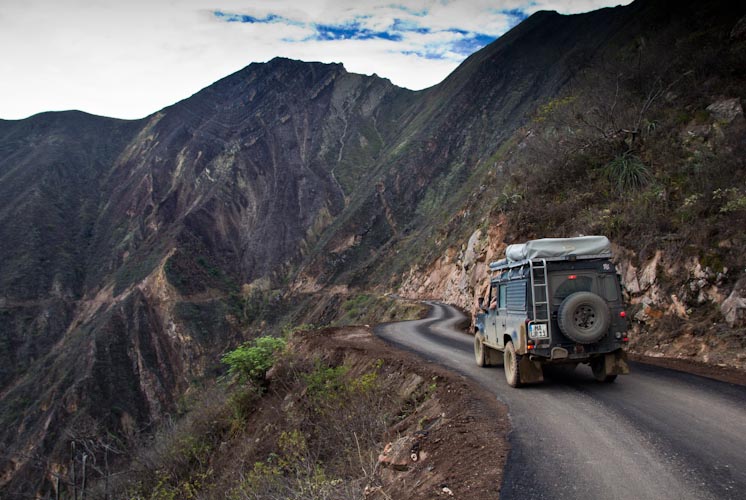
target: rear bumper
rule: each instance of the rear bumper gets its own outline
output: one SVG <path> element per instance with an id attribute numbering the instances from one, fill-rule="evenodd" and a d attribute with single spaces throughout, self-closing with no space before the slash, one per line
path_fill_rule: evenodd
<path id="1" fill-rule="evenodd" d="M 629 372 L 626 352 L 619 348 L 610 351 L 598 352 L 573 352 L 563 347 L 554 347 L 529 354 L 529 360 L 545 364 L 583 363 L 595 362 L 603 358 L 605 363 L 620 366 L 616 370 L 625 370 L 624 374 Z M 617 372 L 613 374 L 621 374 L 622 371 Z"/>

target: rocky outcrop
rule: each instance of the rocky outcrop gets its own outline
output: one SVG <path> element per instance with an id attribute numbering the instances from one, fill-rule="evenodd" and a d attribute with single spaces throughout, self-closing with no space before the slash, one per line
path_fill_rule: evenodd
<path id="1" fill-rule="evenodd" d="M 716 272 L 696 258 L 678 260 L 658 250 L 648 259 L 641 262 L 633 250 L 613 244 L 614 262 L 620 275 L 631 319 L 629 351 L 646 356 L 686 359 L 746 370 L 746 359 L 740 333 L 746 325 L 746 281 L 742 278 L 733 285 L 728 268 Z M 412 268 L 403 280 L 399 293 L 408 298 L 425 298 L 444 301 L 476 314 L 478 297 L 485 297 L 488 285 L 487 264 L 503 257 L 508 220 L 503 217 L 499 223 L 490 226 L 486 231 L 478 229 L 458 248 L 449 248 L 444 255 L 429 265 Z"/>
<path id="2" fill-rule="evenodd" d="M 488 284 L 486 279 L 489 263 L 497 259 L 505 247 L 503 221 L 484 230 L 477 228 L 460 248 L 448 248 L 444 254 L 429 266 L 414 266 L 405 276 L 397 293 L 404 297 L 414 299 L 430 298 L 444 301 L 475 313 L 478 298 L 486 295 Z"/>
<path id="3" fill-rule="evenodd" d="M 728 298 L 723 301 L 720 308 L 727 324 L 732 328 L 742 327 L 746 326 L 746 279 L 742 279 L 737 282 Z"/>

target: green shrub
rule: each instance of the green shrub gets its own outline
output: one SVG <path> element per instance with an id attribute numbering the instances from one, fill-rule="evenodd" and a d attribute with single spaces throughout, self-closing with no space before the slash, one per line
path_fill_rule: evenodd
<path id="1" fill-rule="evenodd" d="M 229 375 L 236 376 L 240 382 L 263 382 L 267 372 L 273 365 L 277 354 L 286 347 L 286 340 L 279 338 L 264 336 L 244 344 L 223 356 L 221 361 L 229 367 Z"/>
<path id="2" fill-rule="evenodd" d="M 312 401 L 319 402 L 338 401 L 342 394 L 347 388 L 347 382 L 344 378 L 349 369 L 347 366 L 343 365 L 332 367 L 326 365 L 320 361 L 317 361 L 314 370 L 304 377 L 307 387 L 307 394 Z"/>
<path id="3" fill-rule="evenodd" d="M 722 214 L 726 214 L 746 209 L 746 194 L 739 189 L 733 187 L 731 188 L 722 189 L 718 188 L 712 194 L 713 200 L 721 204 L 719 211 Z"/>
<path id="4" fill-rule="evenodd" d="M 311 324 L 307 323 L 302 324 L 297 326 L 284 325 L 282 329 L 282 337 L 286 340 L 292 339 L 295 334 L 305 332 L 311 331 L 317 328 L 316 325 Z"/>
<path id="5" fill-rule="evenodd" d="M 638 157 L 628 152 L 614 158 L 614 159 L 604 166 L 604 170 L 609 180 L 616 188 L 619 192 L 623 192 L 642 187 L 650 181 L 650 173 L 648 169 Z"/>

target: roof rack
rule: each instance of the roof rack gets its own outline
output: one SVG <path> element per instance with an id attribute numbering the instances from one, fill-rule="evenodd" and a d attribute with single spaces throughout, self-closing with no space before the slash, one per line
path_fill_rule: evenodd
<path id="1" fill-rule="evenodd" d="M 577 256 L 572 254 L 560 257 L 556 257 L 529 259 L 518 261 L 509 261 L 506 259 L 495 261 L 489 264 L 489 270 L 494 272 L 506 269 L 510 269 L 523 266 L 530 263 L 551 262 L 568 262 L 584 260 L 604 259 L 606 260 L 610 259 L 610 254 L 605 254 L 589 255 Z"/>

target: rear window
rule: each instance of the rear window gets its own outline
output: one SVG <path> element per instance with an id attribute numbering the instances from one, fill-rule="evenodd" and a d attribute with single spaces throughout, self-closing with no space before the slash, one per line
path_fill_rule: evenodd
<path id="1" fill-rule="evenodd" d="M 553 303 L 558 304 L 562 302 L 566 297 L 574 293 L 585 291 L 594 293 L 600 295 L 608 302 L 619 300 L 619 295 L 616 275 L 601 275 L 597 274 L 589 275 L 571 274 L 569 273 L 565 275 L 556 275 L 552 277 L 551 282 L 553 293 L 552 295 Z"/>
<path id="2" fill-rule="evenodd" d="M 559 284 L 554 293 L 553 297 L 556 302 L 560 302 L 573 293 L 584 291 L 592 292 L 593 282 L 593 278 L 588 276 L 572 275 L 565 276 L 558 276 L 554 281 Z"/>

